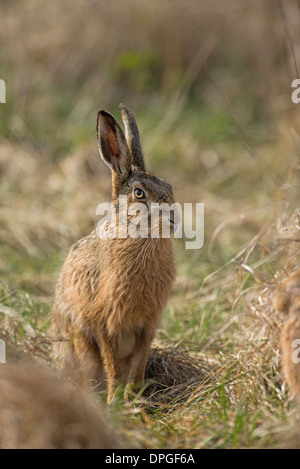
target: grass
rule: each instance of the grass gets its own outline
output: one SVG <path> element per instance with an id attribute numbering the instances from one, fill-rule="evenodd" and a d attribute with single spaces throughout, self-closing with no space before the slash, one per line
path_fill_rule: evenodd
<path id="1" fill-rule="evenodd" d="M 173 379 L 174 384 L 163 385 L 159 378 L 159 388 L 147 388 L 145 394 L 129 404 L 117 399 L 110 408 L 110 417 L 119 434 L 133 447 L 152 448 L 268 448 L 280 445 L 281 438 L 289 444 L 288 434 L 293 439 L 296 408 L 283 385 L 280 367 L 279 334 L 284 320 L 271 308 L 271 286 L 276 284 L 299 264 L 299 235 L 296 191 L 297 165 L 292 174 L 287 170 L 289 182 L 282 181 L 281 188 L 273 193 L 273 200 L 269 196 L 270 186 L 264 188 L 260 183 L 260 194 L 245 191 L 250 199 L 245 210 L 244 189 L 242 182 L 234 189 L 241 192 L 241 200 L 237 200 L 231 186 L 235 181 L 234 176 L 222 184 L 226 197 L 221 208 L 218 180 L 211 184 L 213 174 L 202 180 L 201 188 L 186 173 L 179 179 L 176 169 L 172 171 L 181 186 L 188 180 L 191 199 L 208 200 L 205 217 L 206 229 L 206 241 L 200 252 L 186 250 L 181 240 L 173 240 L 176 248 L 177 280 L 157 334 L 156 344 L 164 350 L 177 350 L 179 354 L 186 353 L 207 373 L 204 379 L 181 383 Z M 89 168 L 84 172 L 86 158 L 84 151 L 65 159 L 59 164 L 55 161 L 49 165 L 47 178 L 41 187 L 38 175 L 43 172 L 43 161 L 36 159 L 31 172 L 21 161 L 27 158 L 28 150 L 22 150 L 13 179 L 9 150 L 5 164 L 6 204 L 1 213 L 1 266 L 0 319 L 2 333 L 9 333 L 8 359 L 25 355 L 39 360 L 47 366 L 52 366 L 49 356 L 51 345 L 49 337 L 50 320 L 49 316 L 56 277 L 67 248 L 73 241 L 93 228 L 93 212 L 87 213 L 85 208 L 93 202 L 96 206 L 103 190 Z M 24 172 L 34 190 L 28 196 L 30 201 L 36 200 L 40 206 L 37 211 L 28 211 L 24 218 Z M 217 163 L 227 171 L 233 161 L 226 157 L 224 149 L 224 161 Z M 267 179 L 258 168 L 252 166 L 253 177 Z M 103 196 L 109 193 L 109 181 L 105 180 Z M 12 207 L 16 207 L 16 219 L 10 219 Z M 260 198 L 264 200 L 264 208 L 257 204 Z M 76 197 L 78 186 L 83 199 Z M 246 185 L 251 174 L 244 174 Z M 187 194 L 184 188 L 179 187 L 179 193 Z M 68 220 L 75 222 L 71 230 Z M 104 181 L 104 175 L 99 174 L 100 181 Z M 99 396 L 102 403 L 106 396 Z M 174 130 L 173 139 L 178 138 Z"/>
<path id="2" fill-rule="evenodd" d="M 116 8 L 95 2 L 53 2 L 42 10 L 35 0 L 31 0 L 26 8 L 15 1 L 1 3 L 0 10 L 3 20 L 0 36 L 5 45 L 0 52 L 1 76 L 7 83 L 8 102 L 0 107 L 0 333 L 7 343 L 8 360 L 21 359 L 25 355 L 51 367 L 50 313 L 55 283 L 61 264 L 71 244 L 91 231 L 97 222 L 95 214 L 98 203 L 110 198 L 110 175 L 99 159 L 95 136 L 95 121 L 98 108 L 105 108 L 118 117 L 118 104 L 122 101 L 133 109 L 138 121 L 148 168 L 171 182 L 178 202 L 205 202 L 205 240 L 203 248 L 197 251 L 186 250 L 182 240 L 175 240 L 177 280 L 156 336 L 149 376 L 158 380 L 156 387 L 147 381 L 146 393 L 127 404 L 117 397 L 109 410 L 111 420 L 118 433 L 134 448 L 245 448 L 300 447 L 298 409 L 283 382 L 280 365 L 279 335 L 284 320 L 271 306 L 272 288 L 299 265 L 299 111 L 290 101 L 290 70 L 286 61 L 286 40 L 280 10 L 271 2 L 250 1 L 248 6 L 231 0 L 231 8 L 220 10 L 219 2 L 202 2 L 200 15 L 195 2 L 187 2 L 183 13 L 181 2 L 161 1 L 159 11 L 153 3 L 130 0 L 130 8 L 117 1 L 122 14 L 115 15 Z M 286 6 L 293 38 L 298 41 L 297 15 L 291 3 Z M 182 359 L 190 376 L 182 381 Z M 24 48 L 15 48 L 15 31 Z M 82 17 L 89 25 L 82 37 Z M 143 24 L 143 38 L 136 29 L 135 24 Z M 193 378 L 195 368 L 199 367 L 199 380 Z M 112 24 L 119 35 L 109 34 Z"/>

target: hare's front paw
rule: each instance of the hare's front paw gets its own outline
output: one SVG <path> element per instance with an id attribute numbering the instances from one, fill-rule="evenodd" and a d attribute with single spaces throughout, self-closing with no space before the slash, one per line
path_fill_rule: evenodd
<path id="1" fill-rule="evenodd" d="M 128 383 L 125 388 L 124 393 L 124 399 L 127 400 L 133 400 L 138 397 L 143 393 L 144 389 L 144 382 L 139 382 L 137 383 Z"/>

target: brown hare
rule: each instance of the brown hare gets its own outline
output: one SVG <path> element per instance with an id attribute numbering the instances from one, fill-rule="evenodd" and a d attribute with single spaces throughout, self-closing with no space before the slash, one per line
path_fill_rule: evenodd
<path id="1" fill-rule="evenodd" d="M 75 367 L 76 372 L 84 373 L 85 377 L 100 383 L 106 378 L 109 403 L 112 399 L 119 383 L 125 386 L 125 396 L 133 387 L 137 388 L 143 381 L 151 343 L 158 325 L 175 277 L 174 259 L 171 238 L 161 236 L 161 230 L 158 237 L 126 237 L 120 236 L 104 239 L 95 231 L 73 245 L 62 268 L 57 286 L 52 314 L 53 332 L 57 340 L 54 346 L 54 354 L 61 368 Z M 149 210 L 152 203 L 174 204 L 174 199 L 171 186 L 165 181 L 146 171 L 137 125 L 134 116 L 122 103 L 120 109 L 125 129 L 125 135 L 114 117 L 106 111 L 99 111 L 97 119 L 97 138 L 100 155 L 111 170 L 112 180 L 112 204 L 118 214 L 119 208 L 119 197 L 124 195 L 128 206 L 127 219 L 132 220 L 129 211 L 132 204 L 140 203 Z M 170 215 L 168 221 L 173 233 L 174 217 Z"/>
<path id="2" fill-rule="evenodd" d="M 282 355 L 282 365 L 284 376 L 292 392 L 295 396 L 300 397 L 300 269 L 298 269 L 275 289 L 273 297 L 273 302 L 274 308 L 288 315 L 288 319 L 281 332 L 280 340 L 280 344 Z"/>
<path id="3" fill-rule="evenodd" d="M 39 365 L 23 361 L 19 363 L 0 364 L 0 449 L 114 449 L 121 448 L 121 444 L 110 427 L 103 408 L 93 401 L 90 394 L 69 383 L 65 383 L 51 371 Z"/>

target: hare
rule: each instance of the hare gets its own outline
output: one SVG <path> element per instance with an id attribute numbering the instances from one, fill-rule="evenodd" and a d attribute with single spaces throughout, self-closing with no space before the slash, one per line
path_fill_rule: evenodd
<path id="1" fill-rule="evenodd" d="M 0 449 L 89 449 L 93 448 L 106 449 L 121 449 L 121 444 L 118 438 L 111 429 L 102 407 L 96 406 L 89 394 L 69 383 L 65 383 L 51 371 L 40 365 L 22 361 L 21 363 L 8 363 L 0 366 Z"/>
<path id="2" fill-rule="evenodd" d="M 174 256 L 171 237 L 162 237 L 160 229 L 158 237 L 123 237 L 119 236 L 108 238 L 99 237 L 96 230 L 73 245 L 62 268 L 57 285 L 52 313 L 52 325 L 54 334 L 57 340 L 54 346 L 54 355 L 60 368 L 75 367 L 76 374 L 80 369 L 87 379 L 100 383 L 105 380 L 108 392 L 108 403 L 110 403 L 119 384 L 125 385 L 125 396 L 142 384 L 151 344 L 172 287 L 175 276 Z M 125 135 L 114 117 L 103 109 L 97 113 L 97 138 L 100 155 L 103 160 L 110 168 L 112 177 L 112 206 L 119 212 L 119 197 L 124 196 L 128 205 L 127 220 L 131 220 L 129 210 L 132 205 L 138 203 L 149 210 L 152 203 L 174 204 L 174 198 L 171 186 L 165 181 L 146 171 L 136 120 L 128 108 L 120 104 L 120 110 L 125 129 Z M 168 222 L 173 233 L 174 218 L 170 215 Z"/>
<path id="3" fill-rule="evenodd" d="M 288 314 L 288 320 L 281 331 L 280 344 L 282 355 L 282 367 L 285 378 L 291 390 L 295 396 L 300 396 L 300 353 L 296 350 L 300 351 L 300 269 L 298 269 L 275 289 L 273 296 L 273 305 L 275 309 L 284 313 Z"/>

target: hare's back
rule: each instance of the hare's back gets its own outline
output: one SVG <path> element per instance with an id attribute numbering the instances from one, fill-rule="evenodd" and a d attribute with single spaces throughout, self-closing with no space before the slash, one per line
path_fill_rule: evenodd
<path id="1" fill-rule="evenodd" d="M 67 309 L 69 313 L 74 313 L 85 310 L 90 305 L 98 290 L 101 279 L 101 272 L 103 272 L 105 261 L 105 256 L 103 256 L 103 250 L 101 241 L 94 231 L 91 234 L 75 243 L 71 248 L 65 261 L 61 271 L 56 290 L 56 299 L 54 309 L 59 311 Z"/>

